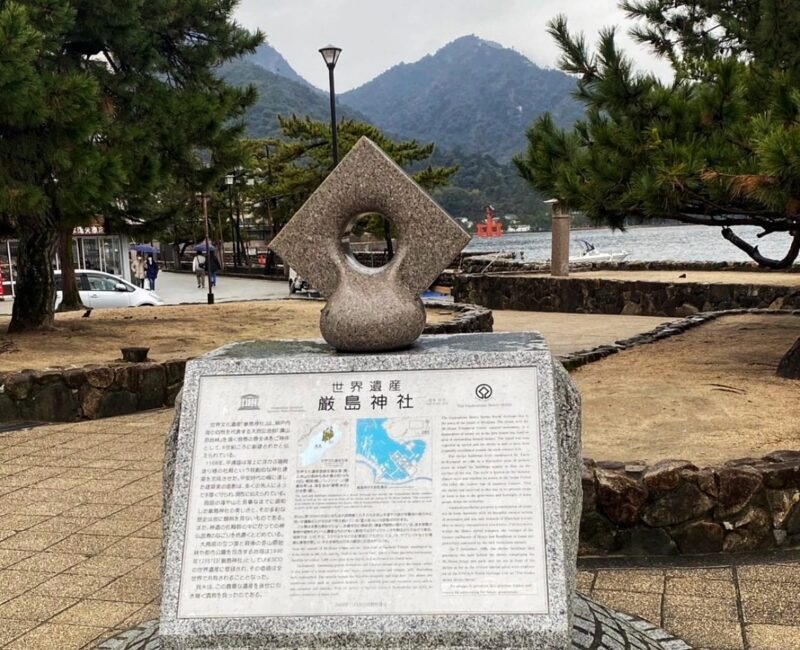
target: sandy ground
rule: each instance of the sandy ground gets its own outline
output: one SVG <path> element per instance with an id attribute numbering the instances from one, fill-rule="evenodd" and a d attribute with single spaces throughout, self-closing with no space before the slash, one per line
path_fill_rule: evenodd
<path id="1" fill-rule="evenodd" d="M 120 347 L 143 346 L 150 348 L 149 358 L 158 361 L 196 356 L 234 341 L 258 339 L 297 339 L 320 338 L 319 313 L 323 306 L 323 302 L 300 300 L 274 300 L 206 305 L 184 305 L 159 307 L 94 310 L 89 318 L 82 318 L 82 311 L 56 315 L 56 331 L 27 333 L 10 336 L 5 334 L 0 335 L 0 372 L 32 368 L 71 366 L 105 362 L 121 358 Z M 450 319 L 453 312 L 434 308 L 428 310 L 428 322 L 438 322 Z M 0 330 L 6 330 L 9 318 L 0 317 Z"/>
<path id="2" fill-rule="evenodd" d="M 600 271 L 572 272 L 570 277 L 577 278 L 602 278 L 614 280 L 643 281 L 675 283 L 745 284 L 752 284 L 800 287 L 800 273 L 760 272 L 691 271 L 681 271 L 677 270 L 665 271 L 627 271 Z"/>
<path id="3" fill-rule="evenodd" d="M 321 337 L 317 322 L 322 303 L 313 301 L 286 300 L 232 303 L 221 305 L 192 305 L 116 310 L 95 310 L 89 318 L 81 318 L 82 312 L 56 315 L 56 332 L 37 332 L 9 337 L 0 335 L 0 372 L 14 370 L 106 362 L 120 357 L 119 349 L 124 346 L 146 346 L 151 348 L 150 357 L 155 360 L 196 356 L 233 341 L 253 339 L 300 339 Z M 495 331 L 541 331 L 556 355 L 607 343 L 652 329 L 666 319 L 661 318 L 506 311 L 495 311 Z M 427 315 L 429 323 L 451 319 L 452 311 L 430 308 Z M 0 317 L 0 328 L 4 329 L 9 319 Z"/>
<path id="4" fill-rule="evenodd" d="M 800 381 L 779 379 L 774 373 L 779 359 L 800 335 L 800 319 L 796 316 L 747 315 L 727 317 L 653 345 L 641 346 L 579 369 L 572 374 L 583 396 L 584 454 L 591 458 L 621 460 L 679 458 L 705 464 L 747 456 L 759 456 L 778 449 L 800 449 Z"/>
<path id="5" fill-rule="evenodd" d="M 674 320 L 670 318 L 595 314 L 582 314 L 502 310 L 493 310 L 495 331 L 539 331 L 548 342 L 551 350 L 556 356 L 611 343 L 653 329 L 662 323 Z"/>

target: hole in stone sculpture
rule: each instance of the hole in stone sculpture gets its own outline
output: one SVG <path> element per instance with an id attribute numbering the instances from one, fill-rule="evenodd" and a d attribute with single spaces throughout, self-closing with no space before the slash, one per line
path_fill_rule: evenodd
<path id="1" fill-rule="evenodd" d="M 366 271 L 376 271 L 385 266 L 390 262 L 397 250 L 397 231 L 393 224 L 385 215 L 378 213 L 364 213 L 358 215 L 351 220 L 343 232 L 341 239 L 341 244 L 345 253 L 351 261 Z"/>

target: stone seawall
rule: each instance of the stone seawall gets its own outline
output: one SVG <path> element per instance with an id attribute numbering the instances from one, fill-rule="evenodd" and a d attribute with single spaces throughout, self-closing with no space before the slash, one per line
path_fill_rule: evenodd
<path id="1" fill-rule="evenodd" d="M 700 468 L 686 461 L 666 460 L 653 464 L 585 461 L 582 475 L 583 505 L 580 534 L 582 555 L 666 555 L 748 551 L 800 544 L 800 451 L 777 451 L 760 459 L 750 458 L 734 460 L 721 466 Z"/>
<path id="2" fill-rule="evenodd" d="M 774 270 L 762 267 L 753 262 L 720 262 L 698 261 L 692 262 L 670 261 L 629 261 L 625 262 L 603 262 L 587 264 L 570 264 L 570 273 L 578 274 L 584 271 L 695 271 L 762 272 L 766 274 L 774 273 Z M 460 269 L 466 273 L 482 273 L 489 263 L 491 272 L 503 272 L 526 273 L 532 272 L 549 273 L 551 264 L 545 261 L 526 261 L 514 253 L 499 253 L 495 254 L 471 255 L 460 260 Z M 796 264 L 788 268 L 779 270 L 782 273 L 800 273 L 800 264 Z"/>
<path id="3" fill-rule="evenodd" d="M 670 283 L 651 281 L 615 280 L 600 278 L 581 278 L 580 274 L 567 278 L 544 276 L 491 274 L 457 274 L 453 280 L 453 296 L 456 301 L 473 303 L 492 309 L 535 311 L 684 317 L 699 312 L 757 308 L 782 309 L 800 309 L 800 288 L 763 284 Z"/>

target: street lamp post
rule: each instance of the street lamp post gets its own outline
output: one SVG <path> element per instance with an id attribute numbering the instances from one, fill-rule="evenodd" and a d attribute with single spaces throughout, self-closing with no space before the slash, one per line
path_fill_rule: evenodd
<path id="1" fill-rule="evenodd" d="M 208 207 L 209 194 L 203 193 L 202 197 L 205 229 L 205 238 L 206 268 L 208 292 L 207 295 L 207 302 L 210 306 L 214 304 L 214 299 L 213 288 L 211 278 L 211 254 L 209 238 Z"/>
<path id="2" fill-rule="evenodd" d="M 246 240 L 242 237 L 241 231 L 242 217 L 242 210 L 241 199 L 237 201 L 237 234 L 245 267 L 250 268 L 250 260 L 248 252 L 248 244 L 250 240 L 249 234 Z M 255 178 L 248 177 L 245 181 L 246 186 L 251 187 L 255 187 Z M 245 208 L 247 207 L 245 203 Z"/>
<path id="3" fill-rule="evenodd" d="M 329 45 L 319 50 L 329 70 L 330 100 L 332 140 L 332 148 L 334 167 L 339 164 L 339 157 L 337 135 L 337 128 L 335 102 L 334 75 L 334 70 L 342 49 L 331 45 Z"/>
<path id="4" fill-rule="evenodd" d="M 228 187 L 229 205 L 231 216 L 231 222 L 233 223 L 234 218 L 233 209 L 233 199 L 232 194 L 235 178 L 233 174 L 229 174 L 225 176 L 225 183 Z M 233 231 L 234 257 L 233 259 L 234 263 L 234 271 L 238 273 L 238 253 L 236 241 L 237 234 L 234 226 Z M 224 249 L 222 252 L 223 265 L 224 263 Z"/>

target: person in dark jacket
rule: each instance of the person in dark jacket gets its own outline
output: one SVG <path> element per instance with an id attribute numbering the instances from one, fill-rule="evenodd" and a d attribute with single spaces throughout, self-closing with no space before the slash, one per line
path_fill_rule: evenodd
<path id="1" fill-rule="evenodd" d="M 158 275 L 159 269 L 158 264 L 152 255 L 148 255 L 145 264 L 145 275 L 148 281 L 150 291 L 154 291 L 156 279 Z"/>
<path id="2" fill-rule="evenodd" d="M 217 273 L 221 268 L 218 260 L 217 259 L 215 251 L 211 250 L 208 254 L 206 264 L 209 265 L 209 269 L 211 282 L 212 287 L 216 286 L 217 280 Z"/>

